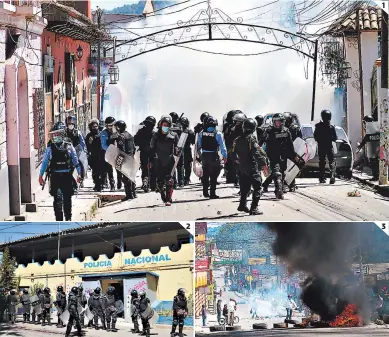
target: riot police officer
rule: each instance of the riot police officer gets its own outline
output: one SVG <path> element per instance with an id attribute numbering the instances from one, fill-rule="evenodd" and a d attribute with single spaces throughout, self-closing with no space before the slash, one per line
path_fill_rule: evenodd
<path id="1" fill-rule="evenodd" d="M 23 307 L 23 323 L 30 322 L 31 303 L 30 298 L 31 297 L 27 288 L 23 289 L 23 293 L 20 297 L 20 303 L 22 303 Z"/>
<path id="2" fill-rule="evenodd" d="M 78 288 L 78 292 L 77 297 L 80 305 L 84 308 L 87 303 L 87 300 L 85 294 L 83 290 L 83 286 L 81 284 Z M 80 315 L 80 323 L 82 328 L 86 327 L 85 326 L 85 314 L 83 311 Z M 76 326 L 75 327 L 76 329 Z"/>
<path id="3" fill-rule="evenodd" d="M 142 334 L 148 337 L 150 336 L 150 327 L 149 318 L 146 314 L 148 309 L 150 305 L 150 301 L 146 296 L 146 292 L 142 291 L 138 293 L 140 297 L 139 310 L 143 329 Z"/>
<path id="4" fill-rule="evenodd" d="M 101 295 L 101 288 L 97 287 L 94 291 L 93 295 L 89 298 L 88 303 L 89 308 L 94 315 L 93 319 L 95 328 L 97 330 L 99 329 L 98 324 L 98 320 L 100 317 L 100 320 L 103 326 L 104 331 L 105 330 L 107 329 L 106 325 L 105 310 L 103 297 Z"/>
<path id="5" fill-rule="evenodd" d="M 179 336 L 182 337 L 183 335 L 184 322 L 187 315 L 188 315 L 188 311 L 187 298 L 186 298 L 184 289 L 180 288 L 177 293 L 173 300 L 173 319 L 171 335 L 173 337 L 175 336 L 177 325 L 179 326 Z"/>
<path id="6" fill-rule="evenodd" d="M 263 127 L 264 117 L 261 115 L 257 115 L 255 118 L 255 119 L 257 123 L 257 127 L 256 131 L 258 144 L 259 144 L 261 147 L 265 140 L 265 138 L 264 140 L 265 134 L 265 130 Z"/>
<path id="7" fill-rule="evenodd" d="M 140 155 L 140 160 L 142 175 L 142 188 L 146 193 L 149 191 L 149 187 L 153 191 L 155 191 L 156 179 L 155 174 L 151 168 L 149 168 L 150 150 L 150 143 L 154 133 L 154 129 L 156 124 L 156 119 L 152 116 L 148 116 L 142 123 L 144 125 L 136 134 L 134 138 L 135 145 L 139 147 Z"/>
<path id="8" fill-rule="evenodd" d="M 134 329 L 131 331 L 134 333 L 138 333 L 140 332 L 139 327 L 139 323 L 138 318 L 139 320 L 140 301 L 139 296 L 137 290 L 133 289 L 131 292 L 131 315 L 132 321 L 134 325 Z"/>
<path id="9" fill-rule="evenodd" d="M 262 184 L 261 172 L 264 167 L 268 166 L 268 160 L 266 154 L 259 145 L 256 139 L 253 135 L 257 125 L 254 119 L 249 118 L 244 121 L 243 126 L 243 135 L 235 139 L 233 146 L 232 152 L 236 154 L 239 164 L 240 199 L 240 203 L 238 209 L 238 211 L 249 213 L 251 215 L 259 215 L 264 213 L 258 209 L 258 205 L 261 195 L 261 182 Z M 253 198 L 250 210 L 247 206 L 247 199 L 251 189 L 253 185 Z"/>
<path id="10" fill-rule="evenodd" d="M 12 323 L 10 324 L 15 324 L 17 312 L 16 313 L 16 308 L 19 302 L 19 300 L 15 289 L 12 289 L 9 294 L 7 300 L 8 311 L 9 321 Z"/>
<path id="11" fill-rule="evenodd" d="M 174 173 L 173 177 L 174 185 L 174 189 L 177 189 L 177 186 L 181 188 L 184 186 L 184 152 L 182 152 L 178 162 L 177 165 L 176 170 Z M 178 136 L 179 139 L 181 135 L 183 131 L 183 129 L 181 123 L 181 118 L 179 118 L 178 114 L 174 112 L 173 111 L 170 115 L 170 116 L 172 120 L 172 124 L 170 128 L 170 131 L 176 133 Z"/>
<path id="12" fill-rule="evenodd" d="M 35 324 L 35 323 L 40 324 L 41 317 L 41 313 L 37 314 L 36 312 L 36 308 L 34 307 L 33 306 L 32 313 L 32 323 Z M 41 307 L 42 305 L 42 300 L 43 294 L 41 289 L 37 287 L 35 295 L 38 297 L 39 301 L 38 305 Z M 37 321 L 36 323 L 36 319 L 37 317 Z"/>
<path id="13" fill-rule="evenodd" d="M 64 323 L 62 321 L 60 317 L 62 314 L 66 309 L 67 302 L 66 299 L 66 295 L 64 291 L 62 286 L 58 286 L 57 289 L 56 300 L 57 314 L 58 320 L 57 324 L 57 328 L 61 328 L 64 327 Z"/>
<path id="14" fill-rule="evenodd" d="M 184 173 L 185 171 L 184 177 L 185 177 L 184 181 L 184 185 L 189 185 L 190 181 L 190 178 L 192 170 L 192 165 L 193 159 L 191 145 L 195 145 L 195 133 L 188 127 L 190 127 L 190 123 L 188 119 L 189 118 L 183 117 L 181 119 L 181 124 L 183 128 L 183 132 L 187 132 L 188 134 L 184 149 Z"/>
<path id="15" fill-rule="evenodd" d="M 78 298 L 79 289 L 78 288 L 74 286 L 71 290 L 68 297 L 68 302 L 69 320 L 67 326 L 65 337 L 69 337 L 74 321 L 78 332 L 78 336 L 81 337 L 82 335 L 82 329 L 80 324 L 80 320 L 78 310 L 79 299 Z"/>
<path id="16" fill-rule="evenodd" d="M 114 125 L 116 121 L 115 118 L 111 117 L 107 117 L 105 120 L 105 128 L 101 133 L 100 135 L 101 143 L 104 155 L 105 157 L 105 152 L 106 152 L 109 146 L 113 144 L 114 134 Z M 110 190 L 113 191 L 115 190 L 115 182 L 113 174 L 113 169 L 111 165 L 105 161 L 104 166 L 104 181 L 106 180 L 107 174 L 108 176 L 110 186 Z"/>
<path id="17" fill-rule="evenodd" d="M 232 110 L 228 112 L 224 122 L 223 125 L 223 132 L 225 139 L 226 139 L 229 134 L 230 134 L 231 130 L 234 125 L 233 117 L 237 114 L 237 112 L 236 110 Z M 228 144 L 231 146 L 232 148 L 232 144 Z M 227 144 L 226 145 L 227 147 Z M 228 147 L 227 148 L 228 150 Z"/>
<path id="18" fill-rule="evenodd" d="M 319 165 L 320 174 L 319 181 L 321 184 L 326 182 L 325 174 L 326 162 L 326 157 L 328 160 L 330 171 L 330 184 L 334 184 L 335 182 L 336 164 L 334 155 L 333 144 L 331 144 L 337 140 L 337 137 L 335 127 L 331 125 L 331 121 L 332 113 L 328 110 L 322 110 L 321 115 L 322 121 L 315 125 L 314 137 L 318 145 Z"/>
<path id="19" fill-rule="evenodd" d="M 275 194 L 278 199 L 284 199 L 284 192 L 286 192 L 283 185 L 284 175 L 287 165 L 287 158 L 295 160 L 294 155 L 295 155 L 293 143 L 291 135 L 289 131 L 285 126 L 285 119 L 283 114 L 277 113 L 273 115 L 272 120 L 273 124 L 271 128 L 267 129 L 266 144 L 266 152 L 270 162 L 270 166 L 272 173 L 271 178 L 266 180 L 263 185 L 266 192 L 272 178 L 274 180 L 275 188 Z"/>
<path id="20" fill-rule="evenodd" d="M 206 121 L 205 128 L 204 130 L 200 132 L 198 139 L 198 152 L 201 152 L 203 171 L 202 183 L 203 185 L 203 196 L 207 198 L 216 199 L 220 198 L 216 194 L 217 179 L 221 170 L 220 160 L 218 150 L 220 149 L 225 164 L 227 161 L 227 152 L 222 134 L 221 132 L 216 130 L 218 122 L 214 117 L 208 117 Z"/>
<path id="21" fill-rule="evenodd" d="M 204 123 L 205 119 L 209 117 L 209 113 L 207 112 L 205 112 L 201 114 L 200 119 L 200 123 L 197 124 L 194 128 L 195 135 L 200 133 L 204 128 Z"/>
<path id="22" fill-rule="evenodd" d="M 119 149 L 128 155 L 132 157 L 135 155 L 135 148 L 134 139 L 132 135 L 126 131 L 127 127 L 125 121 L 120 120 L 115 123 L 115 125 L 117 132 L 116 144 Z M 122 180 L 126 196 L 122 201 L 125 201 L 136 198 L 136 186 L 134 182 L 124 175 L 119 171 L 117 171 L 117 176 L 118 182 Z"/>
<path id="23" fill-rule="evenodd" d="M 117 299 L 116 295 L 115 288 L 111 286 L 109 286 L 107 290 L 107 292 L 105 296 L 106 298 L 106 319 L 107 331 L 111 331 L 116 332 L 117 310 L 115 306 L 116 301 Z M 112 321 L 112 326 L 111 324 Z"/>
<path id="24" fill-rule="evenodd" d="M 233 163 L 233 161 L 231 157 L 231 150 L 233 145 L 232 130 L 234 126 L 234 123 L 233 119 L 237 112 L 236 110 L 232 110 L 228 112 L 223 125 L 223 134 L 225 141 L 226 146 L 228 155 L 228 159 L 224 169 L 224 173 L 226 178 L 226 183 L 235 183 L 235 179 L 231 173 L 234 168 Z"/>
<path id="25" fill-rule="evenodd" d="M 87 148 L 88 156 L 88 163 L 91 168 L 92 172 L 92 177 L 94 184 L 94 191 L 101 192 L 104 184 L 103 177 L 105 159 L 104 158 L 104 153 L 102 149 L 99 128 L 99 121 L 96 119 L 92 119 L 88 126 L 90 131 L 87 135 L 85 139 Z"/>
<path id="26" fill-rule="evenodd" d="M 362 122 L 366 133 L 362 141 L 357 148 L 359 152 L 367 143 L 367 149 L 366 153 L 373 176 L 373 181 L 377 181 L 379 178 L 379 160 L 380 138 L 380 131 L 378 122 L 374 121 L 373 116 L 365 116 Z"/>
<path id="27" fill-rule="evenodd" d="M 50 327 L 51 325 L 51 315 L 50 317 L 51 312 L 52 302 L 50 293 L 50 289 L 47 287 L 46 287 L 43 292 L 42 312 L 42 326 L 46 325 L 45 324 L 46 319 L 48 324 Z"/>
<path id="28" fill-rule="evenodd" d="M 154 171 L 157 175 L 157 181 L 158 189 L 161 195 L 162 200 L 166 206 L 170 206 L 172 202 L 173 188 L 174 183 L 172 175 L 172 172 L 175 162 L 174 156 L 177 152 L 177 147 L 179 138 L 177 134 L 169 130 L 172 124 L 170 116 L 163 116 L 158 124 L 158 131 L 153 135 L 150 146 L 151 149 L 150 154 L 150 163 L 153 163 L 154 167 Z"/>
<path id="29" fill-rule="evenodd" d="M 39 178 L 39 182 L 42 187 L 45 183 L 43 176 L 47 169 L 50 176 L 50 193 L 54 198 L 54 202 L 53 204 L 56 221 L 62 221 L 65 213 L 65 221 L 71 221 L 72 215 L 72 196 L 77 186 L 72 174 L 75 167 L 79 175 L 76 182 L 81 182 L 81 169 L 76 152 L 72 144 L 65 141 L 65 130 L 57 129 L 57 125 L 52 131 L 51 134 L 53 141 L 46 149 L 40 171 Z"/>

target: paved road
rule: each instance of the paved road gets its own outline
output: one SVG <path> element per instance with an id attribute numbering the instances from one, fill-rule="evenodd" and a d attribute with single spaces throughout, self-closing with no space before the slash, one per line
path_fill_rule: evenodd
<path id="1" fill-rule="evenodd" d="M 213 335 L 223 337 L 231 336 L 236 337 L 257 337 L 267 336 L 272 337 L 278 336 L 299 337 L 320 337 L 324 336 L 335 337 L 347 336 L 352 337 L 358 337 L 367 336 L 371 337 L 376 336 L 389 336 L 389 330 L 387 327 L 383 327 L 367 326 L 369 327 L 353 328 L 348 328 L 336 329 L 332 328 L 322 329 L 296 329 L 274 330 L 276 329 L 268 330 L 261 330 L 241 331 L 227 332 L 213 333 Z M 196 332 L 195 336 L 198 337 L 205 336 L 209 336 L 210 334 Z"/>
<path id="2" fill-rule="evenodd" d="M 304 178 L 296 180 L 299 188 L 295 193 L 287 193 L 284 200 L 276 200 L 272 189 L 265 193 L 260 203 L 264 214 L 260 216 L 251 216 L 237 211 L 239 200 L 238 189 L 224 183 L 224 179 L 219 179 L 220 183 L 217 193 L 221 198 L 217 200 L 203 199 L 201 186 L 198 182 L 183 189 L 175 191 L 173 197 L 174 204 L 168 208 L 162 203 L 159 195 L 153 192 L 146 194 L 140 192 L 137 199 L 125 202 L 113 201 L 103 204 L 96 214 L 94 220 L 103 220 L 118 221 L 129 220 L 133 221 L 160 220 L 170 221 L 185 220 L 216 220 L 253 221 L 257 220 L 278 221 L 356 221 L 387 220 L 389 216 L 389 200 L 377 194 L 370 189 L 361 185 L 356 181 L 338 180 L 335 185 L 319 184 L 317 178 Z M 359 189 L 362 195 L 358 198 L 347 197 L 347 192 Z M 119 193 L 113 199 L 118 199 Z"/>

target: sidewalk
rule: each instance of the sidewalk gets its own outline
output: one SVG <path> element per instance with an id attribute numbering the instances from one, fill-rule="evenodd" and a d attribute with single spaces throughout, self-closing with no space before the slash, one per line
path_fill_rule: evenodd
<path id="1" fill-rule="evenodd" d="M 353 170 L 352 177 L 356 180 L 372 188 L 378 193 L 385 197 L 389 197 L 389 185 L 381 186 L 380 186 L 378 181 L 372 181 L 373 175 L 372 177 L 371 169 L 367 167 L 364 167 L 363 171 L 355 170 Z"/>

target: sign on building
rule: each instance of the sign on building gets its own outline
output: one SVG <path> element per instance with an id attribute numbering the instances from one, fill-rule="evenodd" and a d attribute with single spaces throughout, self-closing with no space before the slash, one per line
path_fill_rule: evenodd
<path id="1" fill-rule="evenodd" d="M 250 258 L 248 259 L 249 265 L 261 265 L 266 264 L 266 257 L 262 257 L 264 258 Z"/>
<path id="2" fill-rule="evenodd" d="M 205 235 L 207 232 L 207 223 L 203 222 L 205 223 L 196 223 L 195 229 L 195 233 L 196 237 L 198 235 Z"/>
<path id="3" fill-rule="evenodd" d="M 195 265 L 196 272 L 197 271 L 201 271 L 208 270 L 210 266 L 210 261 L 209 257 L 205 257 L 201 258 L 196 258 Z"/>

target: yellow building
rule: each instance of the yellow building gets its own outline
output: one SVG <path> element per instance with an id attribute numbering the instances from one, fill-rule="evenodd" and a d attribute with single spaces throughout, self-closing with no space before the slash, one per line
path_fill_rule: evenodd
<path id="1" fill-rule="evenodd" d="M 20 288 L 32 288 L 38 284 L 44 287 L 49 287 L 53 295 L 59 285 L 63 286 L 66 292 L 70 291 L 71 287 L 82 284 L 85 291 L 90 294 L 99 285 L 104 293 L 109 286 L 114 286 L 125 307 L 125 318 L 129 320 L 129 296 L 132 289 L 144 290 L 160 315 L 159 324 L 167 324 L 169 320 L 163 316 L 170 316 L 172 300 L 179 288 L 184 288 L 189 298 L 193 297 L 194 256 L 193 237 L 178 223 L 105 223 L 86 226 L 65 231 L 60 233 L 51 233 L 24 239 L 1 245 L 0 250 L 4 249 L 7 244 L 10 248 L 11 255 L 15 257 L 18 264 L 16 275 L 21 278 Z"/>

